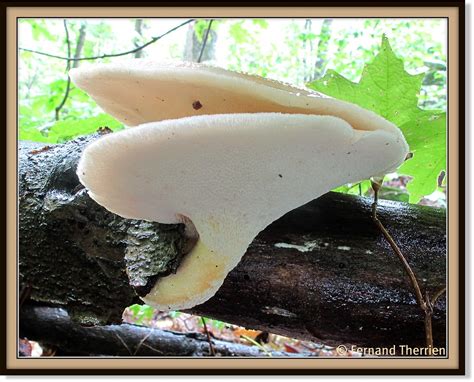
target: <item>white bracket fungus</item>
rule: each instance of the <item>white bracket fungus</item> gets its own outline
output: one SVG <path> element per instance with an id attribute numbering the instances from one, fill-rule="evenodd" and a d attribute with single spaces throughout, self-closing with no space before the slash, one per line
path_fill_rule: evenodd
<path id="1" fill-rule="evenodd" d="M 237 264 L 256 235 L 268 225 L 286 213 L 343 184 L 394 171 L 403 161 L 409 149 L 399 128 L 377 115 L 350 103 L 322 97 L 318 94 L 261 78 L 195 64 L 161 64 L 148 61 L 135 60 L 125 64 L 102 64 L 70 71 L 72 80 L 91 95 L 103 109 L 129 126 L 139 126 L 102 137 L 86 148 L 78 166 L 78 175 L 93 199 L 109 210 L 123 217 L 169 223 L 184 223 L 195 244 L 183 260 L 176 273 L 159 279 L 150 293 L 143 298 L 144 302 L 163 310 L 187 309 L 202 303 L 214 295 L 228 274 Z"/>

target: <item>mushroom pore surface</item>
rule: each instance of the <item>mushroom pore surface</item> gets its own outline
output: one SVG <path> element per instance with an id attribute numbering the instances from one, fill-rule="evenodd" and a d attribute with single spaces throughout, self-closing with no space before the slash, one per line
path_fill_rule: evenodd
<path id="1" fill-rule="evenodd" d="M 184 258 L 176 273 L 159 279 L 150 293 L 143 298 L 145 302 L 162 310 L 173 310 L 190 308 L 207 300 L 215 294 L 229 271 L 235 267 L 256 235 L 269 224 L 291 210 L 300 206 L 340 185 L 393 171 L 402 163 L 408 151 L 406 142 L 399 130 L 385 121 L 391 127 L 367 130 L 354 129 L 345 118 L 330 116 L 270 112 L 203 115 L 143 124 L 135 128 L 104 136 L 86 148 L 78 166 L 78 174 L 81 181 L 88 189 L 91 197 L 107 209 L 124 217 L 169 223 L 183 223 L 183 217 L 192 221 L 199 236 L 197 243 Z M 385 120 L 376 116 L 375 123 Z"/>

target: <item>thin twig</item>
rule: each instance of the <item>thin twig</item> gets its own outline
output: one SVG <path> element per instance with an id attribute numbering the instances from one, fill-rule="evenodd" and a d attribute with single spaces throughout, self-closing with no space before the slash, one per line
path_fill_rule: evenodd
<path id="1" fill-rule="evenodd" d="M 32 285 L 29 283 L 27 283 L 21 290 L 19 294 L 19 308 L 21 308 L 26 301 L 30 298 L 32 290 Z"/>
<path id="2" fill-rule="evenodd" d="M 266 353 L 268 357 L 272 357 L 272 354 L 261 344 L 256 341 L 250 337 L 245 335 L 241 335 L 240 337 L 246 340 L 251 343 L 255 346 L 261 350 L 265 353 Z"/>
<path id="3" fill-rule="evenodd" d="M 383 178 L 379 180 L 371 180 L 372 187 L 374 191 L 374 201 L 372 205 L 372 219 L 380 230 L 394 252 L 402 263 L 406 272 L 415 291 L 417 301 L 419 306 L 425 314 L 424 321 L 426 345 L 429 355 L 432 355 L 433 343 L 432 322 L 433 308 L 436 301 L 444 292 L 447 288 L 444 288 L 435 294 L 431 301 L 427 291 L 424 297 L 415 274 L 408 263 L 405 257 L 391 236 L 377 217 L 378 192 L 381 186 Z"/>
<path id="4" fill-rule="evenodd" d="M 119 53 L 105 54 L 98 56 L 71 58 L 66 57 L 47 53 L 26 48 L 18 48 L 21 50 L 53 58 L 71 61 L 94 60 L 99 59 L 122 56 L 132 54 L 145 48 L 159 40 L 165 36 L 186 25 L 195 20 L 194 19 L 190 19 L 185 22 L 169 30 L 160 36 L 154 37 L 146 43 L 131 50 Z"/>
<path id="5" fill-rule="evenodd" d="M 197 63 L 200 63 L 207 43 L 208 38 L 211 28 L 213 21 L 213 19 L 212 18 L 209 22 L 208 26 L 203 42 L 200 53 L 198 58 Z"/>
<path id="6" fill-rule="evenodd" d="M 128 346 L 120 336 L 118 333 L 114 333 L 114 334 L 119 340 L 127 350 L 128 351 L 131 356 L 132 354 L 129 347 Z"/>
<path id="7" fill-rule="evenodd" d="M 143 347 L 145 347 L 153 351 L 159 355 L 164 355 L 163 352 L 147 344 L 143 344 Z"/>
<path id="8" fill-rule="evenodd" d="M 399 248 L 391 236 L 378 218 L 376 212 L 378 200 L 378 192 L 380 188 L 380 184 L 372 181 L 372 186 L 374 190 L 374 201 L 372 205 L 372 218 L 375 223 L 380 230 L 387 241 L 390 245 L 392 249 L 402 263 L 405 270 L 415 291 L 416 298 L 418 303 L 423 310 L 425 310 L 425 302 L 417 279 L 413 271 Z"/>
<path id="9" fill-rule="evenodd" d="M 446 292 L 446 287 L 444 287 L 440 290 L 432 297 L 431 302 L 432 307 L 434 308 L 438 299 Z"/>
<path id="10" fill-rule="evenodd" d="M 206 334 L 209 345 L 210 353 L 212 356 L 216 356 L 216 353 L 214 348 L 212 344 L 212 342 L 209 331 L 208 331 L 206 322 L 204 318 L 204 317 L 201 316 L 201 318 L 204 328 L 205 334 Z"/>
<path id="11" fill-rule="evenodd" d="M 70 69 L 71 59 L 71 45 L 69 36 L 69 32 L 66 19 L 63 20 L 65 30 L 67 49 L 68 58 L 66 66 L 67 82 L 66 89 L 64 96 L 61 102 L 55 109 L 55 120 L 58 121 L 59 119 L 59 114 L 61 110 L 65 104 L 69 95 L 71 82 L 70 79 L 69 75 L 67 73 Z"/>
<path id="12" fill-rule="evenodd" d="M 135 352 L 133 353 L 134 357 L 138 352 L 141 347 L 148 338 L 153 332 L 153 327 L 148 334 L 140 341 L 136 348 Z"/>

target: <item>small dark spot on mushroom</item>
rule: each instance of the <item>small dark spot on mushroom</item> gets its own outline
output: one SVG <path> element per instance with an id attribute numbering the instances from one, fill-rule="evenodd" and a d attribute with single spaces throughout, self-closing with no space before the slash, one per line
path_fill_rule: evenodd
<path id="1" fill-rule="evenodd" d="M 388 142 L 384 144 L 387 146 L 390 144 Z"/>
<path id="2" fill-rule="evenodd" d="M 82 175 L 85 175 L 85 172 L 82 172 Z"/>
<path id="3" fill-rule="evenodd" d="M 278 174 L 278 175 L 281 179 L 283 177 L 282 174 Z"/>
<path id="4" fill-rule="evenodd" d="M 346 153 L 348 154 L 348 155 L 352 153 L 350 151 Z"/>
<path id="5" fill-rule="evenodd" d="M 199 100 L 195 101 L 192 104 L 192 106 L 194 110 L 198 110 L 202 108 L 202 106 L 203 106 Z"/>
<path id="6" fill-rule="evenodd" d="M 218 268 L 218 265 L 215 265 L 216 268 Z"/>

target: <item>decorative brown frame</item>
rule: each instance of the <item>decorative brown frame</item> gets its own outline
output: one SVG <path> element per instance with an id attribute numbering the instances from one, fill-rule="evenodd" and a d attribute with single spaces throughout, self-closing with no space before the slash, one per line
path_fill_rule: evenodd
<path id="1" fill-rule="evenodd" d="M 465 244 L 465 87 L 464 41 L 465 29 L 465 6 L 463 1 L 444 1 L 424 3 L 420 1 L 385 2 L 369 1 L 359 2 L 356 7 L 352 2 L 334 0 L 311 5 L 298 2 L 290 6 L 256 7 L 244 7 L 243 2 L 231 7 L 217 7 L 206 3 L 207 7 L 192 8 L 193 4 L 185 8 L 173 8 L 174 4 L 160 4 L 159 8 L 143 2 L 25 2 L 5 2 L 1 3 L 2 49 L 5 58 L 2 63 L 6 93 L 2 105 L 6 121 L 3 138 L 6 170 L 4 194 L 6 256 L 2 258 L 0 274 L 5 282 L 0 284 L 0 303 L 4 310 L 0 317 L 0 345 L 0 374 L 15 375 L 61 374 L 78 375 L 107 375 L 148 374 L 177 375 L 201 374 L 304 375 L 382 375 L 465 375 L 465 369 Z M 17 149 L 16 112 L 16 18 L 42 16 L 76 17 L 95 15 L 138 17 L 143 12 L 149 17 L 159 13 L 160 17 L 219 17 L 282 17 L 325 17 L 330 16 L 371 17 L 448 17 L 448 79 L 449 83 L 448 96 L 449 119 L 448 124 L 448 167 L 450 192 L 448 199 L 449 287 L 448 291 L 449 305 L 449 338 L 450 356 L 446 359 L 299 359 L 180 359 L 134 359 L 130 358 L 106 359 L 87 358 L 69 359 L 50 358 L 34 359 L 17 359 L 16 354 L 16 329 L 16 254 L 17 250 L 16 153 Z"/>

